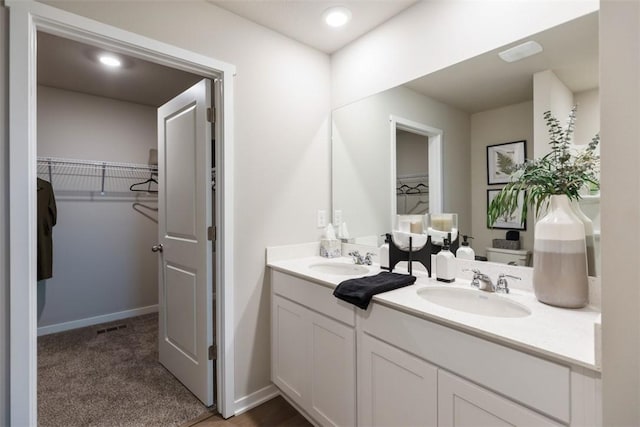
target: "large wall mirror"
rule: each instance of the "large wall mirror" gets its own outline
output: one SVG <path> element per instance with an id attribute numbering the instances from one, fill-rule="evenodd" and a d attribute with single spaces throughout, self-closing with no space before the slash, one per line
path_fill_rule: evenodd
<path id="1" fill-rule="evenodd" d="M 486 223 L 487 200 L 493 190 L 501 189 L 501 184 L 489 184 L 487 174 L 487 146 L 526 140 L 526 158 L 534 158 L 545 152 L 548 139 L 542 113 L 549 109 L 564 123 L 572 104 L 579 104 L 574 144 L 586 144 L 599 129 L 598 54 L 598 16 L 596 12 L 494 50 L 407 83 L 338 108 L 332 113 L 332 209 L 339 214 L 357 243 L 377 245 L 381 235 L 390 231 L 396 213 L 416 214 L 446 212 L 458 214 L 460 233 L 474 236 L 472 245 L 477 255 L 486 256 L 495 239 L 504 239 L 506 230 L 489 228 Z M 537 41 L 543 48 L 543 52 L 509 64 L 500 59 L 498 53 L 528 40 Z M 593 219 L 598 238 L 599 230 L 599 195 L 588 195 L 583 202 L 583 211 Z M 534 219 L 532 215 L 520 233 L 521 251 L 533 251 Z"/>

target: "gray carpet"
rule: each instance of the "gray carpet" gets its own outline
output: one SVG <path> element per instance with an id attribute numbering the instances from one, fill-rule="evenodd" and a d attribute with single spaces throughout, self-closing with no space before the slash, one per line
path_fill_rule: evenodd
<path id="1" fill-rule="evenodd" d="M 175 426 L 202 415 L 208 409 L 198 400 L 158 362 L 158 318 L 156 313 L 107 324 L 39 337 L 38 342 L 38 420 L 41 427 L 101 426 L 110 427 Z M 98 330 L 110 326 L 125 324 L 126 328 L 98 334 Z"/>

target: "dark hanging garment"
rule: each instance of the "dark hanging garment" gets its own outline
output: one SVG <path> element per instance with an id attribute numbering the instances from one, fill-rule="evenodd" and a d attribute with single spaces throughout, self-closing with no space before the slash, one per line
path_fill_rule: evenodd
<path id="1" fill-rule="evenodd" d="M 53 189 L 50 183 L 39 178 L 37 180 L 37 281 L 44 280 L 52 277 L 52 228 L 56 223 L 57 211 Z"/>

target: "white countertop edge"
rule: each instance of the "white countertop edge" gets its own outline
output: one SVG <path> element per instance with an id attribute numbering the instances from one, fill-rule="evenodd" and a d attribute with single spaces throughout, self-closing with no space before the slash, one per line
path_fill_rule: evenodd
<path id="1" fill-rule="evenodd" d="M 586 368 L 593 371 L 601 372 L 601 368 L 596 363 L 595 358 L 593 363 L 551 351 L 514 339 L 463 323 L 459 322 L 447 317 L 434 314 L 411 308 L 401 304 L 389 301 L 379 300 L 374 297 L 373 302 L 379 304 L 410 314 L 441 325 L 447 327 L 502 345 L 540 357 L 544 357 L 550 359 L 555 362 L 562 362 Z"/>
<path id="2" fill-rule="evenodd" d="M 531 354 L 581 367 L 597 372 L 601 372 L 601 368 L 596 357 L 596 344 L 593 332 L 588 336 L 584 336 L 586 346 L 594 350 L 578 356 L 571 351 L 555 351 L 550 349 L 553 345 L 544 346 L 532 344 L 524 340 L 474 325 L 483 321 L 484 316 L 462 313 L 429 303 L 426 307 L 416 308 L 402 302 L 402 293 L 406 293 L 408 289 L 416 289 L 415 287 L 442 285 L 441 283 L 423 283 L 427 275 L 418 273 L 422 282 L 406 287 L 373 296 L 372 302 L 396 309 L 405 313 L 455 329 L 500 344 Z M 324 258 L 317 256 L 309 256 L 269 262 L 267 266 L 275 270 L 307 280 L 328 288 L 333 289 L 342 281 L 354 277 L 328 275 L 301 268 L 301 265 L 324 262 L 339 262 L 350 263 L 350 259 L 344 257 L 331 259 Z M 560 318 L 565 318 L 573 313 L 587 311 L 590 318 L 592 314 L 595 320 L 600 315 L 593 306 L 578 310 L 564 309 L 559 309 L 536 302 L 542 311 L 554 311 L 561 314 Z M 375 265 L 370 267 L 370 274 L 374 275 L 380 272 L 379 266 Z M 517 322 L 517 319 L 501 319 L 500 322 Z M 455 286 L 459 286 L 464 280 L 459 281 Z M 526 291 L 517 290 L 518 294 Z"/>

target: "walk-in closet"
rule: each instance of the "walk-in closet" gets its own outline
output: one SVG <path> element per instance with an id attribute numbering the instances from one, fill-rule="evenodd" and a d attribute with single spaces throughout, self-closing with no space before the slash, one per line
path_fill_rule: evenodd
<path id="1" fill-rule="evenodd" d="M 44 233 L 52 242 L 52 250 L 43 249 L 43 257 L 51 256 L 51 271 L 38 280 L 38 420 L 40 426 L 129 425 L 177 425 L 210 411 L 158 361 L 158 334 L 159 256 L 150 249 L 158 244 L 158 108 L 199 81 L 202 77 L 118 54 L 121 65 L 111 67 L 100 62 L 101 49 L 45 33 L 38 33 L 37 141 L 38 191 L 50 182 L 54 199 L 41 215 L 46 215 Z"/>

